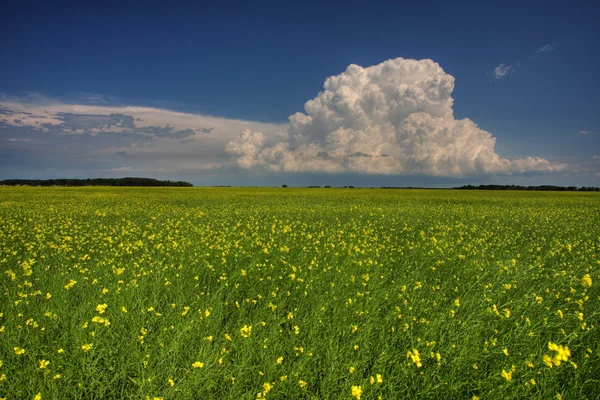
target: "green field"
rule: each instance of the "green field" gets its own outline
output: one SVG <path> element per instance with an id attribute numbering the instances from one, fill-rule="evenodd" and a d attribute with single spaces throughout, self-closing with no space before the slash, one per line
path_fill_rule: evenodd
<path id="1" fill-rule="evenodd" d="M 378 399 L 438 398 L 442 399 L 559 398 L 567 399 L 600 398 L 600 196 L 595 193 L 574 193 L 351 189 L 117 188 L 0 188 L 0 399 L 126 398 L 203 399 Z"/>

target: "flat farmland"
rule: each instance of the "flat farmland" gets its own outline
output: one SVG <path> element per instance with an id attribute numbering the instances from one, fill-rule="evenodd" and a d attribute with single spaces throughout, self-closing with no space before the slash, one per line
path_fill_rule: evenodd
<path id="1" fill-rule="evenodd" d="M 252 188 L 21 188 L 0 188 L 0 398 L 13 399 L 182 399 L 399 399 L 598 398 L 600 383 L 600 195 L 591 193 L 425 190 Z"/>

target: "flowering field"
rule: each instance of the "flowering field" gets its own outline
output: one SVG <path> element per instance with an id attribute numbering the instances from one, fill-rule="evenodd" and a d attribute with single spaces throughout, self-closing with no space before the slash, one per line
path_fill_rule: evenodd
<path id="1" fill-rule="evenodd" d="M 0 399 L 116 398 L 278 399 L 529 398 L 597 399 L 600 382 L 600 197 L 594 193 L 470 192 L 431 190 L 168 188 L 0 188 Z"/>

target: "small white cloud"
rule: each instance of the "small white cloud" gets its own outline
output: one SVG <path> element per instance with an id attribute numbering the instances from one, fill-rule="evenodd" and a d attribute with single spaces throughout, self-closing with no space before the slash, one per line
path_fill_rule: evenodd
<path id="1" fill-rule="evenodd" d="M 510 74 L 514 72 L 514 67 L 511 65 L 506 65 L 505 63 L 501 63 L 503 64 L 498 65 L 492 72 L 493 77 L 497 80 L 501 79 Z"/>
<path id="2" fill-rule="evenodd" d="M 580 130 L 579 132 L 578 130 L 578 135 L 583 135 L 581 136 L 588 135 L 598 135 L 598 133 L 597 132 L 593 132 L 585 130 Z"/>
<path id="3" fill-rule="evenodd" d="M 536 58 L 539 54 L 546 52 L 549 52 L 555 50 L 558 43 L 554 42 L 556 43 L 547 44 L 543 46 L 542 46 L 536 50 L 534 52 L 530 57 L 530 59 Z"/>

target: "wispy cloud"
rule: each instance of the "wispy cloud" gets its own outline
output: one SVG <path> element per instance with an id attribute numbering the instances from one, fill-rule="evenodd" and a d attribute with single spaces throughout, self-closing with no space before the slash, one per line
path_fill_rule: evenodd
<path id="1" fill-rule="evenodd" d="M 495 81 L 497 81 L 513 73 L 519 71 L 523 71 L 520 67 L 520 62 L 518 61 L 512 64 L 502 63 L 493 70 L 488 73 Z M 545 44 L 534 51 L 529 58 L 529 62 L 543 53 L 549 52 L 555 50 L 559 42 L 555 42 L 553 43 Z M 524 65 L 525 69 L 528 66 Z"/>
<path id="2" fill-rule="evenodd" d="M 499 80 L 510 74 L 514 72 L 515 68 L 511 65 L 507 65 L 504 63 L 502 63 L 496 67 L 492 72 L 492 77 L 493 75 L 494 79 Z"/>
<path id="3" fill-rule="evenodd" d="M 577 134 L 582 136 L 589 135 L 597 135 L 600 133 L 596 132 L 593 132 L 585 130 L 579 130 Z"/>
<path id="4" fill-rule="evenodd" d="M 554 41 L 554 43 L 547 44 L 543 46 L 542 46 L 533 52 L 529 59 L 531 60 L 537 57 L 539 54 L 552 51 L 555 50 L 558 43 Z"/>
<path id="5" fill-rule="evenodd" d="M 131 166 L 127 166 L 125 167 L 113 168 L 109 171 L 114 172 L 129 172 L 134 170 Z"/>

